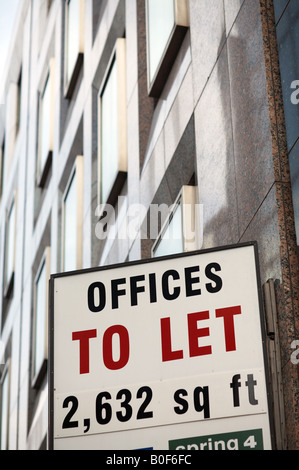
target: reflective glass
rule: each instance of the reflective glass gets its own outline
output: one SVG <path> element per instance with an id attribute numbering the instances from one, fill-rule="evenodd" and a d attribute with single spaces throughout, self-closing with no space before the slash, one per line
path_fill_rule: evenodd
<path id="1" fill-rule="evenodd" d="M 277 38 L 279 55 L 280 69 L 284 106 L 284 110 L 286 126 L 288 148 L 289 152 L 299 136 L 299 121 L 298 86 L 295 82 L 299 81 L 299 56 L 298 52 L 299 34 L 299 1 L 291 1 L 284 12 L 279 21 L 277 27 Z"/>
<path id="2" fill-rule="evenodd" d="M 112 186 L 118 172 L 118 111 L 117 88 L 117 71 L 116 62 L 114 62 L 105 87 L 101 97 L 101 201 L 102 203 L 106 202 Z"/>
<path id="3" fill-rule="evenodd" d="M 157 245 L 154 252 L 154 257 L 169 255 L 183 252 L 184 248 L 183 243 L 182 218 L 181 204 L 178 204 L 176 209 L 171 220 L 163 234 L 160 241 Z"/>
<path id="4" fill-rule="evenodd" d="M 44 360 L 45 344 L 46 313 L 46 287 L 47 283 L 46 274 L 46 266 L 45 261 L 41 268 L 36 284 L 36 294 L 35 329 L 35 340 L 34 371 L 34 375 L 37 374 L 41 367 Z"/>
<path id="5" fill-rule="evenodd" d="M 295 218 L 295 223 L 297 238 L 297 248 L 299 245 L 299 141 L 297 141 L 289 156 L 290 166 L 291 180 L 293 199 L 294 214 Z"/>
<path id="6" fill-rule="evenodd" d="M 11 278 L 14 268 L 14 262 L 15 228 L 15 204 L 13 201 L 13 203 L 10 210 L 8 218 L 7 235 L 6 264 L 6 285 L 8 284 Z"/>
<path id="7" fill-rule="evenodd" d="M 44 90 L 42 97 L 41 103 L 40 130 L 40 171 L 42 172 L 48 156 L 50 148 L 50 113 L 51 109 L 50 96 L 50 80 L 48 75 L 48 78 Z"/>
<path id="8" fill-rule="evenodd" d="M 174 0 L 147 0 L 148 16 L 148 40 L 149 62 L 149 73 L 150 81 L 152 81 L 162 57 L 175 23 L 174 6 Z"/>
<path id="9" fill-rule="evenodd" d="M 77 205 L 76 176 L 75 172 L 74 175 L 69 186 L 65 199 L 64 204 L 64 271 L 68 271 L 75 270 L 77 266 Z"/>
<path id="10" fill-rule="evenodd" d="M 66 53 L 67 57 L 67 69 L 66 80 L 68 84 L 74 69 L 78 55 L 79 49 L 80 20 L 80 0 L 69 0 L 68 4 L 67 19 L 67 49 Z"/>
<path id="11" fill-rule="evenodd" d="M 1 172 L 0 191 L 0 195 L 2 195 L 4 191 L 5 179 L 5 171 L 6 173 L 5 165 L 6 161 L 5 160 L 5 143 L 4 141 L 0 152 L 1 156 Z"/>
<path id="12" fill-rule="evenodd" d="M 281 80 L 284 104 L 284 109 L 289 157 L 291 179 L 293 198 L 293 202 L 297 240 L 297 249 L 299 255 L 299 157 L 299 58 L 298 52 L 299 34 L 299 1 L 293 1 L 287 2 L 286 0 L 280 1 L 274 1 L 275 14 L 277 25 L 277 37 L 279 56 Z"/>

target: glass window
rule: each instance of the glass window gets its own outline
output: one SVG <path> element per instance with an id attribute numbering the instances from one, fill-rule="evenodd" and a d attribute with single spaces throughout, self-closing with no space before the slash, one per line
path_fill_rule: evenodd
<path id="1" fill-rule="evenodd" d="M 77 68 L 77 67 L 81 65 L 83 50 L 83 8 L 84 2 L 81 0 L 67 0 L 66 7 L 66 28 L 65 55 L 66 59 L 65 66 L 65 84 L 66 88 L 70 87 L 71 82 Z"/>
<path id="2" fill-rule="evenodd" d="M 72 174 L 63 199 L 63 271 L 70 271 L 82 268 L 81 267 L 82 261 L 82 222 L 83 200 L 83 156 L 77 156 L 75 167 Z"/>
<path id="3" fill-rule="evenodd" d="M 4 190 L 5 176 L 5 140 L 3 140 L 3 143 L 0 149 L 0 198 L 2 195 Z"/>
<path id="4" fill-rule="evenodd" d="M 76 46 L 79 44 L 79 0 L 68 0 L 67 19 L 67 78 L 67 83 L 69 82 L 70 78 L 75 66 L 77 58 L 78 50 Z"/>
<path id="5" fill-rule="evenodd" d="M 18 132 L 20 127 L 21 115 L 21 111 L 22 89 L 22 68 L 21 68 L 18 81 L 18 87 L 17 106 L 17 112 L 16 119 L 17 121 L 16 132 Z"/>
<path id="6" fill-rule="evenodd" d="M 19 90 L 18 83 L 10 82 L 8 86 L 6 97 L 5 117 L 6 139 L 6 177 L 9 175 L 15 153 L 16 138 L 18 131 L 18 112 Z"/>
<path id="7" fill-rule="evenodd" d="M 147 8 L 147 53 L 148 81 L 149 95 L 158 98 L 164 86 L 187 30 L 189 26 L 189 7 L 188 0 L 147 0 L 146 4 Z"/>
<path id="8" fill-rule="evenodd" d="M 202 205 L 197 203 L 198 192 L 196 186 L 191 186 L 187 185 L 183 186 L 170 212 L 169 216 L 164 225 L 152 249 L 152 257 L 163 256 L 196 250 L 201 248 L 203 236 L 202 233 L 203 221 Z"/>
<path id="9" fill-rule="evenodd" d="M 298 140 L 290 153 L 289 157 L 291 181 L 293 198 L 293 204 L 295 221 L 295 225 L 297 240 L 297 250 L 299 256 L 299 142 Z"/>
<path id="10" fill-rule="evenodd" d="M 149 77 L 151 82 L 155 75 L 173 29 L 175 23 L 174 6 L 174 0 L 152 0 L 148 0 L 148 23 L 149 67 Z"/>
<path id="11" fill-rule="evenodd" d="M 70 183 L 64 202 L 64 270 L 67 271 L 76 270 L 76 250 L 77 242 L 76 244 L 77 230 L 77 204 L 76 181 L 76 172 L 75 172 Z"/>
<path id="12" fill-rule="evenodd" d="M 10 209 L 8 213 L 7 222 L 6 245 L 6 260 L 5 279 L 5 283 L 7 289 L 11 281 L 14 270 L 14 265 L 15 243 L 15 199 L 11 205 Z"/>
<path id="13" fill-rule="evenodd" d="M 40 161 L 40 169 L 42 170 L 45 166 L 50 148 L 50 135 L 49 131 L 50 125 L 50 108 L 51 104 L 50 99 L 50 84 L 49 75 L 48 75 L 43 93 L 41 98 L 40 129 L 40 155 L 39 153 Z"/>
<path id="14" fill-rule="evenodd" d="M 50 158 L 52 153 L 53 143 L 53 105 L 54 107 L 53 98 L 54 65 L 54 59 L 51 59 L 50 63 L 49 72 L 46 79 L 43 90 L 40 96 L 39 109 L 39 125 L 38 148 L 38 183 L 42 187 L 49 168 Z"/>
<path id="15" fill-rule="evenodd" d="M 101 172 L 102 176 L 101 187 L 101 201 L 107 201 L 113 183 L 116 177 L 118 170 L 118 118 L 117 95 L 117 82 L 116 63 L 114 61 L 105 87 L 101 99 Z"/>
<path id="16" fill-rule="evenodd" d="M 297 251 L 299 257 L 299 159 L 299 83 L 298 79 L 299 57 L 298 53 L 299 49 L 299 2 L 280 0 L 274 2 L 275 15 L 277 26 L 277 38 L 283 99 L 284 103 L 284 114 L 286 126 L 287 143 L 289 154 L 290 173 L 293 198 L 293 203 L 297 241 Z"/>
<path id="17" fill-rule="evenodd" d="M 48 294 L 49 265 L 50 259 L 50 249 L 47 248 L 35 280 L 35 298 L 34 321 L 34 344 L 33 367 L 33 379 L 36 379 L 43 366 L 44 362 L 47 357 L 47 316 Z"/>
<path id="18" fill-rule="evenodd" d="M 1 416 L 0 439 L 0 450 L 8 450 L 8 428 L 9 406 L 9 370 L 7 367 L 6 370 L 1 381 L 1 410 L 0 408 Z"/>
<path id="19" fill-rule="evenodd" d="M 284 105 L 284 111 L 286 123 L 286 127 L 288 150 L 290 151 L 298 138 L 299 120 L 299 107 L 297 99 L 298 95 L 298 86 L 297 81 L 299 78 L 298 72 L 299 62 L 298 48 L 299 38 L 299 1 L 291 1 L 281 17 L 277 27 L 277 38 L 279 57 L 281 80 Z M 277 4 L 276 6 L 277 20 L 278 18 Z"/>
<path id="20" fill-rule="evenodd" d="M 114 198 L 116 198 L 124 181 L 127 169 L 127 145 L 126 134 L 127 130 L 126 121 L 126 91 L 125 68 L 125 39 L 117 39 L 114 53 L 108 68 L 107 76 L 104 81 L 99 94 L 99 182 L 99 195 L 100 203 L 107 203 L 114 204 Z"/>
<path id="21" fill-rule="evenodd" d="M 176 208 L 165 230 L 162 234 L 153 251 L 154 257 L 169 255 L 183 252 L 184 250 L 183 242 L 182 221 L 182 217 L 181 204 L 179 203 Z"/>

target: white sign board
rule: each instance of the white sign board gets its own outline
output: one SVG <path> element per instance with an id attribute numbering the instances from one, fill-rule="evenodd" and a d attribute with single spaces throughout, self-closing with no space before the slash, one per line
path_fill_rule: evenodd
<path id="1" fill-rule="evenodd" d="M 271 449 L 271 442 L 264 357 L 256 247 L 254 243 L 150 260 L 51 276 L 50 325 L 50 445 L 55 449 L 217 449 Z"/>

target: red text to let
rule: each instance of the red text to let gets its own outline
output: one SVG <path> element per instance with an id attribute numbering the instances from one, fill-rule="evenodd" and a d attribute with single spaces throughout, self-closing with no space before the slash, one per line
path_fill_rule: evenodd
<path id="1" fill-rule="evenodd" d="M 103 362 L 106 368 L 110 370 L 118 370 L 123 368 L 128 364 L 130 357 L 130 344 L 129 333 L 126 327 L 122 325 L 114 325 L 105 330 L 102 341 L 102 352 Z M 200 320 L 209 320 L 210 314 L 208 310 L 205 311 L 191 313 L 187 315 L 187 330 L 189 349 L 189 357 L 203 356 L 212 354 L 212 345 L 200 345 L 200 338 L 211 336 L 209 327 L 200 327 Z M 234 317 L 241 314 L 241 306 L 215 309 L 215 317 L 223 321 L 224 343 L 226 352 L 235 351 L 236 347 L 235 328 Z M 97 337 L 97 329 L 78 331 L 72 333 L 72 341 L 79 341 L 79 374 L 88 374 L 90 371 L 90 341 Z M 178 360 L 184 358 L 184 352 L 182 349 L 172 350 L 172 341 L 171 318 L 167 317 L 160 320 L 161 344 L 161 348 L 162 362 Z M 113 351 L 113 337 L 117 334 L 119 342 L 118 357 L 116 360 Z"/>

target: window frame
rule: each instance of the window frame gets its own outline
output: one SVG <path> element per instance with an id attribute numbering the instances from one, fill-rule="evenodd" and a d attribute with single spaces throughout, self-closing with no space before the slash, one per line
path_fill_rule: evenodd
<path id="1" fill-rule="evenodd" d="M 21 66 L 18 78 L 17 87 L 17 101 L 16 120 L 16 136 L 19 133 L 21 125 L 21 121 L 22 103 L 22 90 L 23 74 L 23 70 L 22 66 Z"/>
<path id="2" fill-rule="evenodd" d="M 84 17 L 85 11 L 84 0 L 78 0 L 79 5 L 78 18 L 79 29 L 78 34 L 78 42 L 75 53 L 76 57 L 73 67 L 70 72 L 68 69 L 68 53 L 69 49 L 68 34 L 69 29 L 68 27 L 69 9 L 69 5 L 72 0 L 65 0 L 65 27 L 64 50 L 64 95 L 66 99 L 70 99 L 74 90 L 79 73 L 83 63 L 84 55 Z"/>
<path id="3" fill-rule="evenodd" d="M 48 309 L 49 291 L 50 267 L 50 259 L 51 251 L 50 247 L 46 247 L 43 254 L 34 279 L 33 290 L 33 325 L 32 348 L 32 358 L 31 381 L 33 388 L 37 388 L 45 374 L 47 369 L 48 351 Z M 37 323 L 37 290 L 38 292 L 37 284 L 44 267 L 46 275 L 45 298 L 45 308 L 44 312 L 45 318 L 44 345 L 43 358 L 37 369 L 36 366 L 36 345 Z"/>
<path id="4" fill-rule="evenodd" d="M 39 187 L 43 187 L 45 183 L 52 161 L 53 146 L 54 128 L 54 85 L 55 63 L 55 59 L 51 58 L 48 66 L 46 75 L 41 88 L 38 99 L 38 132 L 37 155 L 37 184 Z M 43 99 L 48 85 L 49 87 L 50 99 L 49 112 L 49 133 L 48 138 L 49 142 L 49 146 L 46 157 L 43 162 L 41 157 L 42 145 L 42 137 L 43 115 Z"/>
<path id="5" fill-rule="evenodd" d="M 65 270 L 65 204 L 69 190 L 73 181 L 74 177 L 76 173 L 76 244 L 76 265 L 75 269 L 82 269 L 83 261 L 83 245 L 82 247 L 83 239 L 83 171 L 83 155 L 76 156 L 75 162 L 73 166 L 62 197 L 62 235 L 61 258 L 61 266 L 63 273 Z"/>
<path id="6" fill-rule="evenodd" d="M 127 176 L 127 116 L 126 101 L 127 97 L 126 88 L 126 38 L 117 38 L 113 51 L 110 57 L 102 83 L 99 89 L 98 98 L 98 204 L 103 207 L 107 204 L 114 205 Z M 110 188 L 107 199 L 103 201 L 102 194 L 102 99 L 107 83 L 108 83 L 111 71 L 114 65 L 116 66 L 117 84 L 117 131 L 118 139 L 117 162 L 117 171 L 115 177 L 111 180 Z"/>
<path id="7" fill-rule="evenodd" d="M 6 211 L 5 237 L 5 243 L 4 266 L 4 296 L 6 299 L 9 298 L 12 292 L 14 283 L 15 265 L 16 234 L 17 210 L 17 193 L 15 190 L 10 200 L 8 207 Z M 8 238 L 10 229 L 9 226 L 9 220 L 12 209 L 14 205 L 14 232 L 12 236 L 13 253 L 12 268 L 10 273 L 7 272 L 8 267 L 7 263 L 8 259 Z"/>
<path id="8" fill-rule="evenodd" d="M 0 399 L 0 451 L 3 450 L 8 450 L 9 448 L 9 420 L 10 398 L 10 394 L 11 372 L 11 361 L 12 360 L 8 359 L 4 367 L 3 373 L 2 374 L 0 378 L 0 392 L 1 390 Z M 8 389 L 7 394 L 7 402 L 6 417 L 7 421 L 6 426 L 6 442 L 5 447 L 6 448 L 2 449 L 2 432 L 3 404 L 3 385 L 5 381 L 6 378 L 8 381 L 7 385 Z"/>
<path id="9" fill-rule="evenodd" d="M 5 138 L 4 136 L 0 147 L 0 201 L 1 199 L 4 191 L 5 173 Z"/>
<path id="10" fill-rule="evenodd" d="M 6 98 L 5 115 L 5 124 L 6 156 L 6 176 L 8 176 L 10 172 L 12 166 L 18 134 L 18 119 L 17 115 L 19 95 L 19 88 L 17 83 L 11 81 L 9 84 Z"/>
<path id="11" fill-rule="evenodd" d="M 183 185 L 174 203 L 166 220 L 165 220 L 157 237 L 151 248 L 151 257 L 154 258 L 156 257 L 155 253 L 173 218 L 176 210 L 181 210 L 181 215 L 182 225 L 181 229 L 183 252 L 188 252 L 200 249 L 202 239 L 200 231 L 201 227 L 200 221 L 201 219 L 201 212 L 200 214 L 201 206 L 197 203 L 198 197 L 198 190 L 197 186 Z M 185 210 L 185 205 L 190 205 L 191 208 L 190 212 Z M 194 227 L 194 232 L 189 229 Z M 194 234 L 195 234 L 195 238 L 190 239 Z"/>
<path id="12" fill-rule="evenodd" d="M 169 36 L 152 79 L 150 76 L 150 30 L 149 23 L 150 19 L 149 14 L 149 9 L 148 2 L 151 0 L 145 0 L 146 4 L 146 39 L 147 61 L 147 72 L 148 94 L 150 97 L 159 98 L 175 61 L 177 54 L 185 36 L 190 25 L 189 12 L 189 0 L 173 0 L 174 18 L 174 22 L 172 30 Z"/>

